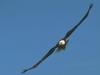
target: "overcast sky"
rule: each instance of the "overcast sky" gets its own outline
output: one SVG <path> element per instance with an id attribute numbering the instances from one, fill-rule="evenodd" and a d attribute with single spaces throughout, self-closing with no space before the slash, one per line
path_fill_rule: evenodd
<path id="1" fill-rule="evenodd" d="M 84 15 L 88 9 L 89 5 L 94 2 L 94 6 L 90 13 L 88 17 L 72 35 L 67 47 L 65 50 L 59 53 L 54 54 L 51 56 L 35 69 L 28 72 L 24 75 L 100 75 L 100 20 L 100 1 L 98 0 L 0 0 L 0 75 L 22 75 L 21 72 L 24 68 L 26 68 L 30 67 L 34 64 L 40 59 L 43 57 L 46 52 L 56 44 L 58 40 L 62 38 L 68 30 L 74 26 Z"/>

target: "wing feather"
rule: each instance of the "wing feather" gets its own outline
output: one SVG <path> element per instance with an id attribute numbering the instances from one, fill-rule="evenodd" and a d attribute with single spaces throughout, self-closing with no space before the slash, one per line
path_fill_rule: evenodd
<path id="1" fill-rule="evenodd" d="M 93 7 L 93 5 L 92 3 L 89 7 L 88 11 L 86 13 L 80 21 L 71 29 L 67 32 L 64 38 L 65 39 L 69 37 L 76 29 L 88 16 L 92 7 Z"/>
<path id="2" fill-rule="evenodd" d="M 47 58 L 56 50 L 57 46 L 58 45 L 55 46 L 49 50 L 46 54 L 47 55 L 43 55 L 45 56 L 34 65 L 31 67 L 27 69 L 24 69 L 22 73 L 24 73 L 30 70 L 35 68 L 40 64 Z"/>

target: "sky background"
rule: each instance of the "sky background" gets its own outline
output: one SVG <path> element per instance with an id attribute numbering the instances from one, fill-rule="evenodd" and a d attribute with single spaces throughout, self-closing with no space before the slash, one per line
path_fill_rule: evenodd
<path id="1" fill-rule="evenodd" d="M 51 56 L 35 69 L 28 72 L 24 75 L 100 75 L 100 20 L 100 0 L 0 0 L 0 75 L 22 75 L 21 72 L 24 68 L 28 68 L 29 67 L 36 63 L 39 59 L 41 59 L 44 54 L 57 43 L 57 41 L 63 37 L 67 31 L 75 25 L 86 12 L 90 4 L 90 3 L 94 3 L 94 6 L 90 13 L 88 17 L 81 25 L 72 35 L 67 48 L 66 49 L 66 50 L 59 53 L 54 54 Z"/>

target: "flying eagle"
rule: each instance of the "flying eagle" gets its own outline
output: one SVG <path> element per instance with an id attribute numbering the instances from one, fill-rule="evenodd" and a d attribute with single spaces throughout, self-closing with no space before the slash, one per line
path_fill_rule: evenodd
<path id="1" fill-rule="evenodd" d="M 59 40 L 55 46 L 48 51 L 46 55 L 44 55 L 44 57 L 31 67 L 27 69 L 25 69 L 21 72 L 24 73 L 35 68 L 40 64 L 54 52 L 56 51 L 60 51 L 65 49 L 66 45 L 68 42 L 70 38 L 69 38 L 71 35 L 77 28 L 88 16 L 92 7 L 93 7 L 93 3 L 92 5 L 91 3 L 86 13 L 82 18 L 74 27 L 69 30 L 63 38 Z"/>

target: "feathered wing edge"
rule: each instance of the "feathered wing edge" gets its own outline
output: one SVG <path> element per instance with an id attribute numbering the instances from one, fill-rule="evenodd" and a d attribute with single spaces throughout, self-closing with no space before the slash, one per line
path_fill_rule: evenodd
<path id="1" fill-rule="evenodd" d="M 45 56 L 34 65 L 31 67 L 27 69 L 25 69 L 21 72 L 24 73 L 35 68 L 40 64 L 48 57 L 56 50 L 57 46 L 56 44 L 54 47 L 49 50 L 46 54 L 47 55 L 43 55 Z"/>
<path id="2" fill-rule="evenodd" d="M 90 4 L 88 11 L 86 13 L 80 21 L 71 29 L 67 32 L 64 38 L 65 39 L 69 37 L 76 29 L 88 16 L 92 7 L 93 7 L 93 4 Z"/>

